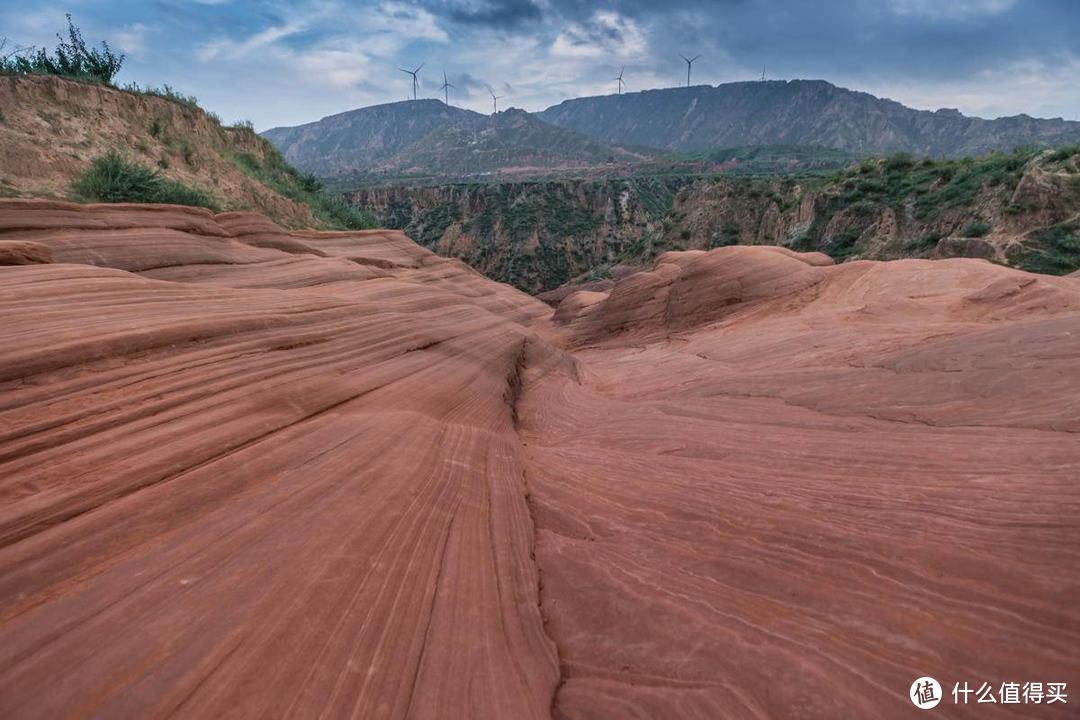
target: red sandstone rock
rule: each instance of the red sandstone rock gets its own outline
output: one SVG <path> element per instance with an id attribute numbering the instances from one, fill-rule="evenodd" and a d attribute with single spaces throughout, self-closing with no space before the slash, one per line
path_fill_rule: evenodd
<path id="1" fill-rule="evenodd" d="M 398 232 L 289 233 L 257 216 L 160 206 L 78 206 L 54 202 L 0 201 L 0 243 L 33 243 L 51 252 L 55 263 L 0 269 L 0 717 L 712 718 L 911 717 L 908 685 L 921 674 L 952 682 L 1055 681 L 1079 688 L 1080 446 L 1080 279 L 1036 276 L 973 260 L 826 263 L 819 257 L 760 247 L 664 254 L 650 271 L 621 278 L 608 293 L 575 292 L 560 303 L 553 326 L 549 306 L 416 246 Z M 939 711 L 950 717 L 1067 717 L 1074 706 L 952 706 L 950 695 Z"/>

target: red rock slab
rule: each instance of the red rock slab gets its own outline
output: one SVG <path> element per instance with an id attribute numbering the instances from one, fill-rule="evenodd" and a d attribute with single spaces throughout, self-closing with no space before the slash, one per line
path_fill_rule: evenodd
<path id="1" fill-rule="evenodd" d="M 749 248 L 661 262 L 650 278 L 629 277 L 566 324 L 577 340 L 598 346 L 577 351 L 575 372 L 528 372 L 519 409 L 521 434 L 528 447 L 526 473 L 538 534 L 537 554 L 547 626 L 559 647 L 563 678 L 552 713 L 558 718 L 903 718 L 918 712 L 906 695 L 913 680 L 928 674 L 945 685 L 946 701 L 936 710 L 949 717 L 1072 717 L 1075 705 L 952 705 L 954 683 L 1053 682 L 1080 687 L 1080 440 L 1080 312 L 1077 280 L 1035 276 L 976 261 L 857 263 L 803 270 Z M 695 271 L 684 296 L 694 298 L 707 283 L 736 300 L 727 305 L 671 302 L 687 270 Z M 653 307 L 637 308 L 647 327 L 625 326 L 625 302 L 603 307 L 622 292 L 637 294 Z M 683 310 L 699 307 L 699 325 Z"/>
<path id="2" fill-rule="evenodd" d="M 45 264 L 52 262 L 52 254 L 50 248 L 38 243 L 23 241 L 6 240 L 0 242 L 0 265 L 12 265 Z"/>
<path id="3" fill-rule="evenodd" d="M 129 256 L 171 256 L 177 264 L 134 272 L 70 263 L 0 268 L 0 579 L 0 717 L 37 718 L 76 717 L 548 717 L 558 673 L 556 649 L 545 632 L 539 610 L 533 539 L 513 407 L 521 364 L 555 352 L 510 316 L 528 318 L 549 312 L 540 302 L 441 261 L 379 271 L 346 259 L 250 247 L 237 238 L 132 226 L 117 213 L 83 234 L 38 228 L 43 244 L 105 264 L 147 267 Z M 253 254 L 219 261 L 222 248 Z M 23 212 L 4 204 L 6 219 Z"/>
<path id="4" fill-rule="evenodd" d="M 179 208 L 0 201 L 0 243 L 34 242 L 60 256 L 56 264 L 0 268 L 0 717 L 369 717 L 586 718 L 907 717 L 911 680 L 929 673 L 943 682 L 1067 682 L 1077 688 L 1080 445 L 1076 444 L 1079 281 L 1030 275 L 973 260 L 829 263 L 782 249 L 740 248 L 661 256 L 652 271 L 620 279 L 609 293 L 570 295 L 552 323 L 550 307 L 389 233 L 290 233 L 249 213 L 213 214 Z M 985 705 L 943 709 L 952 717 L 983 717 Z M 1072 704 L 1037 707 L 1039 717 L 1067 717 Z M 1000 717 L 1031 717 L 1031 706 L 998 706 Z"/>

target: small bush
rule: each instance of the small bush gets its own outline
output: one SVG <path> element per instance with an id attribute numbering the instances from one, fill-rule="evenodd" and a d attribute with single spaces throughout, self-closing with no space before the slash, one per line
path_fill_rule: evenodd
<path id="1" fill-rule="evenodd" d="M 1047 160 L 1050 162 L 1059 162 L 1067 160 L 1074 155 L 1080 154 L 1080 144 L 1079 144 L 1060 147 L 1056 149 L 1047 156 Z"/>
<path id="2" fill-rule="evenodd" d="M 342 196 L 328 194 L 321 191 L 322 183 L 310 173 L 302 173 L 289 165 L 280 154 L 269 142 L 259 138 L 264 151 L 263 160 L 249 153 L 238 153 L 234 155 L 234 162 L 241 170 L 283 196 L 309 206 L 314 216 L 335 227 L 348 230 L 368 229 L 378 227 L 378 221 L 371 213 L 351 205 Z M 251 125 L 241 125 L 233 128 L 247 131 Z"/>
<path id="3" fill-rule="evenodd" d="M 1080 269 L 1080 223 L 1073 222 L 1059 224 L 1031 234 L 1025 250 L 1017 264 L 1023 269 L 1034 272 L 1057 275 L 1064 275 Z"/>
<path id="4" fill-rule="evenodd" d="M 323 189 L 323 183 L 313 174 L 309 172 L 300 174 L 297 181 L 302 190 L 309 192 L 318 192 Z"/>
<path id="5" fill-rule="evenodd" d="M 319 194 L 311 204 L 317 215 L 321 214 L 328 218 L 333 224 L 347 230 L 360 230 L 378 227 L 378 220 L 369 212 L 361 209 L 347 202 L 344 197 L 337 195 L 325 195 Z"/>
<path id="6" fill-rule="evenodd" d="M 934 249 L 941 238 L 941 234 L 936 232 L 931 232 L 922 236 L 910 238 L 904 241 L 903 246 L 904 250 L 914 253 L 926 253 Z"/>
<path id="7" fill-rule="evenodd" d="M 195 147 L 187 138 L 180 140 L 180 152 L 185 162 L 189 167 L 196 168 L 195 157 Z"/>
<path id="8" fill-rule="evenodd" d="M 86 45 L 79 29 L 72 23 L 71 15 L 67 14 L 68 29 L 66 41 L 58 32 L 59 43 L 51 55 L 43 48 L 33 49 L 0 58 L 0 72 L 24 75 L 36 74 L 61 76 L 110 84 L 122 66 L 125 56 L 115 54 L 106 41 L 102 41 L 100 50 Z"/>
<path id="9" fill-rule="evenodd" d="M 973 220 L 966 225 L 963 230 L 963 235 L 966 237 L 983 237 L 988 234 L 991 228 L 989 224 L 981 220 Z"/>
<path id="10" fill-rule="evenodd" d="M 159 172 L 127 161 L 116 150 L 94 159 L 90 168 L 77 179 L 72 188 L 78 197 L 87 201 L 113 203 L 117 202 L 160 203 L 203 207 L 217 209 L 216 204 L 207 193 L 164 178 Z"/>
<path id="11" fill-rule="evenodd" d="M 915 166 L 915 160 L 910 153 L 902 152 L 898 152 L 885 159 L 884 164 L 885 171 L 899 171 L 911 168 Z"/>

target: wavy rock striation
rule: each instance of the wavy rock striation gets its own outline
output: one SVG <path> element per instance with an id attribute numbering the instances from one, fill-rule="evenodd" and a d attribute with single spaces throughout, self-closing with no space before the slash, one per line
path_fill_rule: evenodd
<path id="1" fill-rule="evenodd" d="M 513 427 L 509 383 L 524 355 L 553 354 L 523 323 L 549 311 L 545 305 L 508 287 L 489 282 L 460 263 L 436 257 L 396 233 L 290 235 L 255 216 L 159 207 L 86 207 L 26 201 L 3 203 L 0 220 L 4 241 L 35 242 L 51 249 L 54 264 L 0 269 L 0 322 L 6 333 L 0 364 L 0 714 L 6 717 L 547 717 L 557 676 L 556 653 L 542 626 L 520 447 Z"/>
<path id="2" fill-rule="evenodd" d="M 0 717 L 624 718 L 910 717 L 908 686 L 922 674 L 952 683 L 1065 682 L 1080 688 L 1075 649 L 1080 646 L 1080 494 L 1076 482 L 1080 458 L 1080 279 L 1033 275 L 973 260 L 832 263 L 827 257 L 762 246 L 663 254 L 649 271 L 619 279 L 610 290 L 572 293 L 553 311 L 541 302 L 417 246 L 399 232 L 288 233 L 257 215 L 156 206 L 83 206 L 41 201 L 0 201 L 0 258 L 0 302 L 0 701 Z M 984 705 L 949 706 L 950 717 L 983 717 Z M 1072 704 L 1040 706 L 1039 717 L 1066 717 Z M 993 708 L 1002 717 L 1033 716 L 1023 704 Z"/>
<path id="3" fill-rule="evenodd" d="M 1032 275 L 974 260 L 826 263 L 820 258 L 769 248 L 733 247 L 661 256 L 651 271 L 623 279 L 608 293 L 582 292 L 563 300 L 555 316 L 578 348 L 578 374 L 529 372 L 520 409 L 548 627 L 561 650 L 563 680 L 556 701 L 561 717 L 778 718 L 911 717 L 907 691 L 914 678 L 930 674 L 946 687 L 949 717 L 981 717 L 986 705 L 952 706 L 952 685 L 1049 680 L 1077 684 L 1076 648 L 1080 645 L 1080 522 L 1080 441 L 1080 281 Z M 1003 717 L 1033 717 L 1033 706 L 999 705 L 993 711 Z M 1063 718 L 1071 710 L 1059 703 L 1036 711 Z"/>

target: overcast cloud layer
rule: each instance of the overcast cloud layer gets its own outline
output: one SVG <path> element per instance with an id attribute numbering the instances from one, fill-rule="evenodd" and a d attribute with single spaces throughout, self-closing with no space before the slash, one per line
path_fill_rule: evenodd
<path id="1" fill-rule="evenodd" d="M 19 44 L 55 44 L 54 33 L 65 26 L 64 13 L 70 11 L 88 39 L 107 39 L 130 56 L 117 81 L 155 85 L 170 84 L 228 120 L 251 119 L 259 129 L 297 124 L 356 107 L 406 99 L 412 80 L 398 69 L 422 64 L 420 96 L 440 97 L 444 71 L 455 86 L 450 103 L 488 113 L 492 107 L 487 85 L 506 97 L 499 106 L 539 110 L 570 97 L 612 93 L 622 66 L 628 92 L 685 83 L 685 66 L 678 53 L 702 56 L 694 66 L 694 84 L 759 79 L 763 68 L 770 79 L 813 78 L 891 98 L 917 108 L 956 107 L 966 114 L 988 117 L 1017 114 L 1080 119 L 1080 3 L 1076 0 L 619 0 L 585 3 L 562 0 L 300 0 L 288 3 L 268 0 L 70 0 L 61 3 L 0 0 L 0 34 Z"/>

